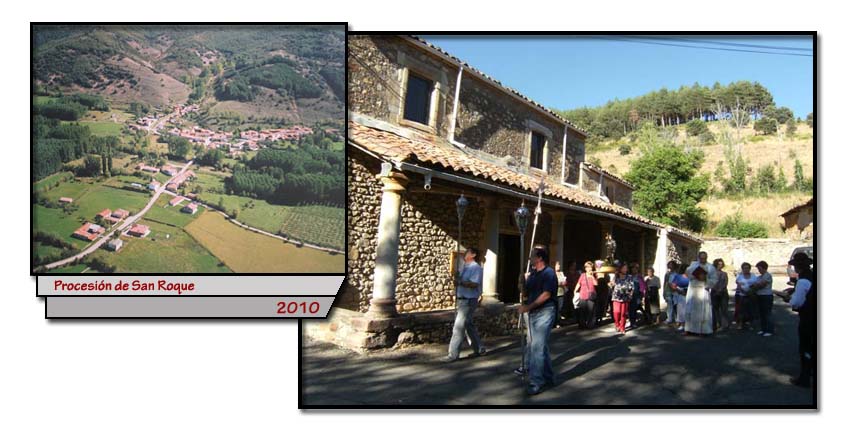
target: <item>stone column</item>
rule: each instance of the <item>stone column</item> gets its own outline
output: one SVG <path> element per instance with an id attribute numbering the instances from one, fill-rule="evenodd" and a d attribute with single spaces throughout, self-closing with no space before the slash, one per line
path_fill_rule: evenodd
<path id="1" fill-rule="evenodd" d="M 667 271 L 667 265 L 669 260 L 668 255 L 668 231 L 664 228 L 659 228 L 661 229 L 657 232 L 658 238 L 654 264 L 655 268 L 655 276 L 659 276 L 661 283 L 661 292 L 660 296 L 661 308 L 665 308 L 666 303 L 663 297 L 662 283 Z"/>
<path id="2" fill-rule="evenodd" d="M 482 284 L 482 305 L 491 305 L 500 303 L 497 282 L 497 269 L 499 238 L 499 209 L 496 198 L 488 198 L 485 200 L 487 208 L 484 219 L 484 244 L 486 248 L 484 255 L 483 275 Z"/>
<path id="3" fill-rule="evenodd" d="M 373 292 L 368 313 L 378 317 L 390 317 L 397 315 L 395 294 L 398 260 L 398 255 L 401 215 L 401 196 L 408 181 L 407 177 L 400 173 L 392 172 L 385 176 L 377 176 L 383 184 L 377 242 L 377 255 L 375 263 Z"/>
<path id="4" fill-rule="evenodd" d="M 566 270 L 564 258 L 564 229 L 565 211 L 552 211 L 550 214 L 552 218 L 552 225 L 550 247 L 550 261 L 560 261 L 562 271 Z"/>

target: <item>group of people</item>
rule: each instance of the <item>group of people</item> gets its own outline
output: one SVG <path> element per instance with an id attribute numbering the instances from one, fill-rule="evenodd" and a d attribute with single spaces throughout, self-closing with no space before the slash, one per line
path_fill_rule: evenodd
<path id="1" fill-rule="evenodd" d="M 560 319 L 573 319 L 584 329 L 596 328 L 611 305 L 611 316 L 616 332 L 623 334 L 641 324 L 654 324 L 660 321 L 660 287 L 667 306 L 664 322 L 686 335 L 708 335 L 736 324 L 737 329 L 751 329 L 755 319 L 760 323 L 758 334 L 764 337 L 774 336 L 772 310 L 775 293 L 790 304 L 800 315 L 798 334 L 800 339 L 801 375 L 791 381 L 797 385 L 808 386 L 814 364 L 816 308 L 811 261 L 805 254 L 799 253 L 790 261 L 799 275 L 796 287 L 781 293 L 773 291 L 773 278 L 765 261 L 755 264 L 758 274 L 752 274 L 750 263 L 744 263 L 735 279 L 734 316 L 729 315 L 729 275 L 724 271 L 725 263 L 719 258 L 709 263 L 707 253 L 700 252 L 696 261 L 688 265 L 670 262 L 662 282 L 650 266 L 642 276 L 638 263 L 616 262 L 614 275 L 599 273 L 593 261 L 586 262 L 581 273 L 573 262 L 563 273 L 558 262 L 551 268 L 546 249 L 539 247 L 533 250 L 529 269 L 524 284 L 524 303 L 518 308 L 519 314 L 527 314 L 528 338 L 523 365 L 514 371 L 520 375 L 529 374 L 528 394 L 540 393 L 555 384 L 549 350 L 549 339 L 552 328 L 557 326 Z M 479 254 L 477 249 L 469 248 L 464 256 L 465 263 L 457 278 L 457 311 L 447 361 L 458 360 L 460 347 L 467 333 L 476 357 L 487 353 L 471 318 L 481 299 L 482 267 L 475 261 Z"/>

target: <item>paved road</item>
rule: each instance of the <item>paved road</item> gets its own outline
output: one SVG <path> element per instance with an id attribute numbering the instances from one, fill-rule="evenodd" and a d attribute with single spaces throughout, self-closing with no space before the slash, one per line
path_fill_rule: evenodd
<path id="1" fill-rule="evenodd" d="M 303 352 L 304 401 L 308 405 L 500 405 L 665 405 L 782 405 L 809 406 L 813 402 L 812 391 L 792 386 L 788 379 L 800 369 L 797 358 L 796 315 L 780 299 L 774 309 L 776 335 L 768 338 L 757 336 L 754 331 L 729 330 L 707 337 L 685 337 L 664 324 L 637 329 L 623 336 L 615 333 L 610 323 L 588 332 L 570 326 L 554 330 L 551 343 L 551 354 L 559 386 L 533 397 L 525 395 L 521 382 L 511 371 L 519 364 L 519 338 L 501 337 L 486 340 L 489 355 L 475 359 L 463 359 L 450 365 L 438 362 L 446 353 L 446 345 L 433 345 L 362 355 L 305 338 Z"/>
<path id="2" fill-rule="evenodd" d="M 113 228 L 110 232 L 105 234 L 79 253 L 75 255 L 62 260 L 47 264 L 43 267 L 48 270 L 68 264 L 82 258 L 98 249 L 118 231 L 122 231 L 126 228 L 135 223 L 150 209 L 164 191 L 167 184 L 166 183 L 158 187 L 150 200 L 144 208 L 136 214 L 128 217 L 121 223 Z M 193 159 L 185 164 L 177 175 L 180 175 L 189 169 L 194 161 Z"/>

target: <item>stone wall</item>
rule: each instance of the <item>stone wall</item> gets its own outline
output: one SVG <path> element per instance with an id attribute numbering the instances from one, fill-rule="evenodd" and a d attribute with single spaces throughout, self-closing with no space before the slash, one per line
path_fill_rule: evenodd
<path id="1" fill-rule="evenodd" d="M 684 264 L 689 264 L 696 259 L 700 248 L 699 244 L 695 242 L 686 240 L 676 235 L 669 234 L 667 261 L 673 261 L 680 262 Z M 710 256 L 711 259 L 716 257 Z"/>
<path id="2" fill-rule="evenodd" d="M 381 198 L 381 184 L 374 176 L 379 173 L 380 162 L 356 150 L 348 148 L 348 157 L 349 176 L 348 185 L 348 239 L 349 247 L 348 258 L 347 281 L 339 293 L 334 305 L 347 309 L 364 312 L 368 310 L 373 287 L 373 274 L 375 263 L 377 240 L 377 231 Z"/>
<path id="3" fill-rule="evenodd" d="M 532 129 L 547 135 L 548 163 L 548 172 L 551 177 L 559 180 L 561 172 L 561 161 L 564 126 L 542 114 L 520 100 L 473 77 L 464 75 L 462 79 L 455 135 L 455 140 L 472 148 L 480 150 L 501 158 L 510 157 L 510 164 L 525 169 L 529 166 L 530 134 Z"/>
<path id="4" fill-rule="evenodd" d="M 620 206 L 632 209 L 633 195 L 633 190 L 628 186 L 607 175 L 603 175 L 602 180 L 605 194 L 607 185 L 611 190 L 608 195 L 611 202 Z M 601 182 L 601 173 L 587 168 L 581 171 L 582 177 L 582 181 L 581 185 L 583 189 L 589 192 L 597 192 Z"/>
<path id="5" fill-rule="evenodd" d="M 401 109 L 404 91 L 404 70 L 408 69 L 439 84 L 438 105 L 434 123 L 428 125 L 436 134 L 447 136 L 453 104 L 453 94 L 458 69 L 440 61 L 420 50 L 397 36 L 374 36 L 350 35 L 348 39 L 350 55 L 348 62 L 350 82 L 348 86 L 349 110 L 394 124 L 402 124 Z"/>
<path id="6" fill-rule="evenodd" d="M 747 262 L 754 266 L 759 261 L 765 261 L 769 264 L 771 273 L 784 273 L 785 267 L 793 250 L 798 247 L 807 246 L 812 246 L 812 242 L 788 239 L 741 239 L 708 237 L 702 246 L 702 250 L 707 252 L 710 260 L 717 258 L 723 258 L 727 266 L 727 270 L 740 270 L 741 263 Z"/>
<path id="7" fill-rule="evenodd" d="M 398 312 L 407 312 L 452 309 L 455 305 L 454 286 L 450 271 L 451 265 L 451 254 L 457 250 L 457 233 L 456 195 L 428 193 L 417 191 L 407 191 L 403 200 L 397 283 L 396 292 Z M 468 246 L 479 246 L 483 235 L 483 218 L 485 209 L 477 199 L 471 198 L 463 222 L 462 249 Z"/>

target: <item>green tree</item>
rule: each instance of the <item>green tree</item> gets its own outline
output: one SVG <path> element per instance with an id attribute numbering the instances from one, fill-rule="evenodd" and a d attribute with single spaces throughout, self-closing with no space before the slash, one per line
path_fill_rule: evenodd
<path id="1" fill-rule="evenodd" d="M 626 177 L 636 188 L 634 192 L 634 201 L 636 205 L 636 211 L 647 217 L 675 226 L 701 231 L 705 223 L 705 211 L 697 206 L 708 190 L 708 177 L 699 173 L 703 159 L 703 153 L 699 151 L 686 152 L 682 147 L 666 142 L 653 146 L 639 158 L 632 163 L 631 168 Z"/>
<path id="2" fill-rule="evenodd" d="M 775 191 L 782 192 L 788 189 L 787 180 L 784 169 L 780 166 L 778 175 L 775 184 Z"/>
<path id="3" fill-rule="evenodd" d="M 90 176 L 94 177 L 99 175 L 102 171 L 102 159 L 96 155 L 91 154 L 86 156 L 83 166 L 80 168 L 79 173 L 80 176 Z"/>
<path id="4" fill-rule="evenodd" d="M 794 137 L 796 133 L 797 129 L 796 121 L 793 117 L 786 122 L 786 135 L 789 137 Z"/>
<path id="5" fill-rule="evenodd" d="M 685 127 L 688 135 L 691 136 L 699 136 L 709 130 L 705 122 L 699 119 L 694 119 L 694 120 L 687 122 Z"/>
<path id="6" fill-rule="evenodd" d="M 765 117 L 755 122 L 754 129 L 756 132 L 760 132 L 765 135 L 771 135 L 777 133 L 778 123 L 774 118 Z"/>
<path id="7" fill-rule="evenodd" d="M 793 187 L 797 190 L 802 190 L 804 186 L 804 180 L 803 167 L 799 159 L 795 159 L 794 170 L 794 180 Z"/>
<path id="8" fill-rule="evenodd" d="M 806 122 L 808 126 L 812 128 L 813 127 L 814 117 L 813 113 L 809 112 L 806 118 Z"/>
<path id="9" fill-rule="evenodd" d="M 759 193 L 769 193 L 777 190 L 777 179 L 773 165 L 769 164 L 763 166 L 758 169 L 753 182 L 753 186 Z"/>

